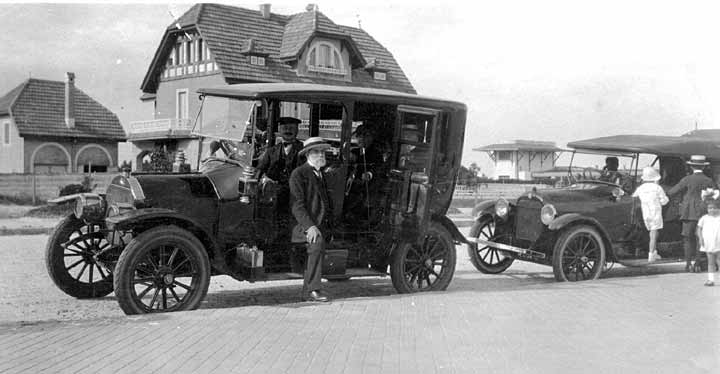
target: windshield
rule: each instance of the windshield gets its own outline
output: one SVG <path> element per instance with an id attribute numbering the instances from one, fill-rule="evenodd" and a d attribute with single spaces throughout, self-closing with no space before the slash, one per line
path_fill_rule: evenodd
<path id="1" fill-rule="evenodd" d="M 253 115 L 255 108 L 262 105 L 255 101 L 240 100 L 227 98 L 209 96 L 205 96 L 202 103 L 193 128 L 192 134 L 204 137 L 215 138 L 237 142 L 243 142 L 252 130 Z"/>

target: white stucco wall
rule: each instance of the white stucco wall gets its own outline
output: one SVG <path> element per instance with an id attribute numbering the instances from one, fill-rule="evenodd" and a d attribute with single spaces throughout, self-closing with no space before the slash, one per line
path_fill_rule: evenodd
<path id="1" fill-rule="evenodd" d="M 0 117 L 0 173 L 22 173 L 24 170 L 24 139 L 20 135 L 11 117 L 7 116 Z M 6 144 L 7 142 L 5 138 L 5 127 L 7 123 L 9 126 L 9 144 Z"/>

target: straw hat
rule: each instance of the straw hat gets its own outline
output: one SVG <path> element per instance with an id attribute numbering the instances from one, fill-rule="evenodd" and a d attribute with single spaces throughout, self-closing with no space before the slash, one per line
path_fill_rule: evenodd
<path id="1" fill-rule="evenodd" d="M 705 166 L 709 165 L 709 161 L 708 163 L 704 155 L 692 155 L 689 161 L 685 162 L 689 165 L 700 166 Z"/>
<path id="2" fill-rule="evenodd" d="M 331 147 L 323 138 L 319 137 L 311 137 L 303 141 L 303 147 L 301 151 L 297 154 L 302 155 L 313 149 L 323 150 L 331 148 Z"/>
<path id="3" fill-rule="evenodd" d="M 661 177 L 658 172 L 655 168 L 651 166 L 648 166 L 643 168 L 643 170 L 641 178 L 643 181 L 651 181 L 655 182 L 661 179 Z"/>

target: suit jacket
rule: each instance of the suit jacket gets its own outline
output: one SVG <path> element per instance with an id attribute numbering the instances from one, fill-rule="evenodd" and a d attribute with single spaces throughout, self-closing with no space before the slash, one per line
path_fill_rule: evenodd
<path id="1" fill-rule="evenodd" d="M 673 187 L 668 191 L 667 195 L 672 196 L 684 192 L 683 198 L 680 207 L 680 220 L 693 220 L 697 221 L 705 212 L 705 208 L 702 202 L 701 195 L 701 191 L 707 188 L 714 188 L 715 184 L 712 180 L 702 173 L 694 173 L 683 178 Z"/>
<path id="2" fill-rule="evenodd" d="M 332 209 L 324 179 L 324 174 L 322 179 L 317 177 L 312 166 L 307 162 L 293 170 L 289 180 L 291 210 L 294 217 L 298 222 L 298 226 L 293 231 L 293 241 L 305 241 L 304 232 L 313 226 L 319 227 L 324 236 L 331 225 Z"/>
<path id="3" fill-rule="evenodd" d="M 293 141 L 291 151 L 286 155 L 284 155 L 284 147 L 281 142 L 267 149 L 260 158 L 257 168 L 260 172 L 260 176 L 265 175 L 274 180 L 280 182 L 284 182 L 288 179 L 290 174 L 299 164 L 299 158 L 298 153 L 303 147 L 303 143 L 297 139 Z"/>

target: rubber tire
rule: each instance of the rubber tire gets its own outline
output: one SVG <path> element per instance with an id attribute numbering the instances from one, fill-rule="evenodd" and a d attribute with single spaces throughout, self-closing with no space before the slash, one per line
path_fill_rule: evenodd
<path id="1" fill-rule="evenodd" d="M 440 276 L 429 289 L 419 290 L 423 292 L 428 291 L 439 291 L 446 290 L 452 279 L 456 265 L 456 249 L 451 235 L 444 226 L 436 222 L 432 222 L 429 226 L 427 236 L 434 236 L 438 238 L 448 250 L 448 265 L 443 267 L 441 271 Z M 404 270 L 405 258 L 412 244 L 408 243 L 400 243 L 393 252 L 390 267 L 390 274 L 393 285 L 397 292 L 402 294 L 407 293 L 414 293 L 419 291 L 407 285 L 404 275 Z"/>
<path id="2" fill-rule="evenodd" d="M 134 289 L 131 284 L 134 277 L 136 264 L 145 254 L 149 250 L 159 245 L 177 244 L 188 249 L 199 265 L 200 281 L 197 288 L 192 295 L 187 295 L 188 300 L 172 311 L 183 311 L 197 309 L 205 297 L 209 287 L 211 271 L 208 255 L 203 245 L 193 234 L 188 231 L 172 225 L 154 227 L 143 232 L 137 236 L 129 243 L 121 254 L 116 266 L 115 291 L 121 309 L 128 315 L 164 312 L 160 310 L 147 311 L 143 305 L 137 304 L 133 297 Z"/>
<path id="3" fill-rule="evenodd" d="M 50 235 L 45 252 L 45 262 L 48 273 L 51 279 L 60 290 L 73 297 L 82 299 L 87 298 L 97 298 L 105 296 L 113 292 L 113 284 L 112 273 L 108 272 L 107 278 L 98 282 L 93 282 L 92 286 L 88 283 L 78 281 L 67 271 L 64 260 L 65 249 L 61 245 L 69 240 L 71 233 L 87 225 L 81 220 L 76 218 L 72 213 L 59 222 Z"/>
<path id="4" fill-rule="evenodd" d="M 600 252 L 599 264 L 595 264 L 594 273 L 588 278 L 583 280 L 596 280 L 602 275 L 605 261 L 606 261 L 606 252 L 605 243 L 601 235 L 598 230 L 591 226 L 585 225 L 576 225 L 565 229 L 559 237 L 555 244 L 553 251 L 553 256 L 552 261 L 553 271 L 556 281 L 565 282 L 570 281 L 564 273 L 562 263 L 562 256 L 569 241 L 575 238 L 579 234 L 586 234 L 592 236 L 594 240 L 598 245 Z"/>
<path id="5" fill-rule="evenodd" d="M 484 261 L 476 249 L 478 245 L 477 243 L 468 243 L 467 245 L 468 255 L 473 266 L 482 273 L 487 274 L 498 274 L 503 272 L 512 265 L 515 259 L 512 257 L 505 257 L 503 260 L 496 264 L 490 264 Z M 489 216 L 485 216 L 475 222 L 470 232 L 470 237 L 474 238 L 478 238 L 483 228 L 492 223 L 493 218 Z M 493 250 L 492 248 L 488 248 L 488 250 Z"/>

